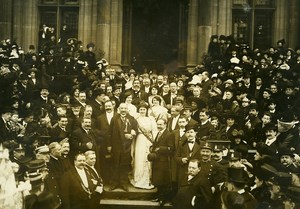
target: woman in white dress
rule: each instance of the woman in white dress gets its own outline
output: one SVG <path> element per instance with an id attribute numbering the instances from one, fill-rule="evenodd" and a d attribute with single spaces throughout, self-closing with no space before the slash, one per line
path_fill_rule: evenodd
<path id="1" fill-rule="evenodd" d="M 134 148 L 133 157 L 133 170 L 132 175 L 130 179 L 131 184 L 135 187 L 145 189 L 152 189 L 155 187 L 151 183 L 151 172 L 152 174 L 151 166 L 151 162 L 148 161 L 147 156 L 149 153 L 149 149 L 154 139 L 153 138 L 157 132 L 156 122 L 153 117 L 147 117 L 147 105 L 148 104 L 144 103 L 139 105 L 138 110 L 138 115 L 136 119 L 138 123 L 139 132 L 136 139 L 135 143 L 133 144 Z"/>

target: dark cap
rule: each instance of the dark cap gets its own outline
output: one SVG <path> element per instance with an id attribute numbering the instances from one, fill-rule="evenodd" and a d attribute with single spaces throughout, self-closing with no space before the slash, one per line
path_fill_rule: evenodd
<path id="1" fill-rule="evenodd" d="M 43 160 L 41 159 L 38 159 L 30 161 L 27 165 L 27 168 L 31 171 L 36 171 L 47 167 L 46 164 L 47 163 Z"/>
<path id="2" fill-rule="evenodd" d="M 255 103 L 251 103 L 248 107 L 249 110 L 254 109 L 258 110 L 256 109 L 258 109 L 258 105 Z"/>
<path id="3" fill-rule="evenodd" d="M 208 142 L 205 142 L 201 144 L 200 148 L 202 149 L 206 149 L 213 150 L 213 148 L 212 144 Z"/>

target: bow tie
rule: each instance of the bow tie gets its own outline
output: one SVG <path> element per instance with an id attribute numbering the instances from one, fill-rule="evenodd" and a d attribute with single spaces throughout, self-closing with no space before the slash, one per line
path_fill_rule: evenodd
<path id="1" fill-rule="evenodd" d="M 187 141 L 187 143 L 189 143 L 193 144 L 195 142 L 193 141 Z"/>

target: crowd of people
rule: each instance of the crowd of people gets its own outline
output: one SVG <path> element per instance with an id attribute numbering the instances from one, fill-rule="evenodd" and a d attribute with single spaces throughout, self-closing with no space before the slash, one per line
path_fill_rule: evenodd
<path id="1" fill-rule="evenodd" d="M 285 40 L 279 40 L 276 47 L 265 49 L 251 49 L 247 44 L 235 43 L 232 36 L 212 36 L 204 61 L 191 71 L 177 70 L 169 74 L 145 68 L 143 72 L 137 72 L 134 68 L 121 70 L 113 67 L 104 59 L 97 61 L 94 51 L 96 45 L 88 43 L 85 51 L 80 40 L 62 38 L 58 44 L 55 37 L 43 40 L 37 52 L 32 44 L 26 54 L 15 42 L 8 39 L 1 42 L 0 49 L 0 93 L 1 97 L 0 144 L 0 175 L 0 208 L 16 208 L 22 200 L 26 209 L 43 208 L 64 208 L 68 209 L 97 208 L 106 184 L 106 191 L 112 191 L 118 188 L 128 192 L 128 185 L 143 189 L 157 189 L 155 201 L 162 205 L 170 201 L 174 208 L 203 208 L 208 209 L 229 208 L 253 209 L 260 208 L 287 208 L 291 209 L 300 207 L 300 142 L 299 108 L 300 48 L 295 50 L 285 47 Z M 6 184 L 8 179 L 15 181 L 15 187 Z"/>

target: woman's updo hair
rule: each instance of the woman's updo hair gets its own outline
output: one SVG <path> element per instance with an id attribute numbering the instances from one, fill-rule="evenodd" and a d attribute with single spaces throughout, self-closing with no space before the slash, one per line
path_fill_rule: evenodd
<path id="1" fill-rule="evenodd" d="M 137 108 L 138 111 L 140 108 L 144 108 L 148 109 L 149 107 L 148 103 L 142 100 L 139 104 Z"/>
<path id="2" fill-rule="evenodd" d="M 158 100 L 160 104 L 161 102 L 161 98 L 158 96 L 154 96 L 152 99 L 152 103 L 154 99 Z"/>

